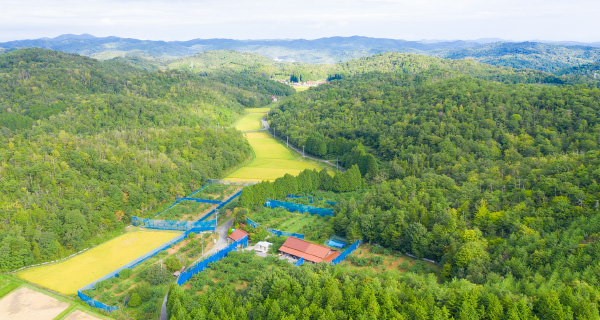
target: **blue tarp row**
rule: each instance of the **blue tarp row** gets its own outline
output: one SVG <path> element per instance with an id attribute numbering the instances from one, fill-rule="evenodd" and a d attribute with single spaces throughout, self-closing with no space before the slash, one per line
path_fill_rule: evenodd
<path id="1" fill-rule="evenodd" d="M 302 258 L 301 258 L 295 262 L 294 265 L 296 266 L 300 266 L 304 263 L 304 259 Z"/>
<path id="2" fill-rule="evenodd" d="M 307 198 L 310 200 L 311 204 L 315 199 L 314 197 L 309 196 L 291 195 L 291 194 L 286 196 L 289 198 Z M 337 204 L 337 202 L 332 201 L 328 201 L 321 198 L 317 198 L 317 200 L 322 201 L 323 201 L 328 204 L 333 205 Z"/>
<path id="3" fill-rule="evenodd" d="M 242 191 L 241 189 L 239 192 L 238 192 L 228 199 L 220 203 L 216 208 L 212 210 L 204 216 L 197 220 L 198 221 L 202 221 L 204 220 L 213 214 L 218 210 L 226 205 L 230 202 L 235 198 L 241 195 Z"/>
<path id="4" fill-rule="evenodd" d="M 343 261 L 346 257 L 354 251 L 360 246 L 361 242 L 362 241 L 358 240 L 355 242 L 349 247 L 345 250 L 336 258 L 331 262 L 334 265 L 336 265 Z"/>
<path id="5" fill-rule="evenodd" d="M 192 228 L 197 227 L 216 227 L 217 223 L 216 219 L 205 221 L 187 221 L 165 220 L 146 219 L 132 216 L 132 224 L 135 226 L 141 226 L 150 229 L 165 230 L 186 231 Z"/>
<path id="6" fill-rule="evenodd" d="M 247 217 L 246 218 L 246 222 L 253 228 L 257 228 L 259 225 L 259 224 L 253 221 Z"/>
<path id="7" fill-rule="evenodd" d="M 272 208 L 281 207 L 286 209 L 291 212 L 297 211 L 300 212 L 306 212 L 311 214 L 311 215 L 315 214 L 319 214 L 321 216 L 333 216 L 334 209 L 321 208 L 305 205 L 287 202 L 267 199 L 265 206 Z"/>
<path id="8" fill-rule="evenodd" d="M 327 245 L 338 248 L 342 248 L 346 245 L 343 243 L 341 243 L 333 240 L 329 240 L 327 244 Z"/>
<path id="9" fill-rule="evenodd" d="M 241 244 L 244 247 L 246 247 L 248 243 L 248 238 L 246 235 L 245 237 L 228 245 L 228 246 L 211 256 L 195 265 L 181 274 L 176 283 L 180 286 L 189 280 L 193 276 L 197 274 L 207 268 L 210 263 L 216 262 L 224 258 L 230 252 L 237 249 L 237 246 Z"/>
<path id="10" fill-rule="evenodd" d="M 278 237 L 283 236 L 291 236 L 296 237 L 300 239 L 304 239 L 305 236 L 303 234 L 293 233 L 283 231 L 272 229 L 267 227 L 266 230 L 275 235 Z"/>
<path id="11" fill-rule="evenodd" d="M 192 201 L 200 203 L 218 204 L 222 203 L 222 201 L 216 200 L 203 199 L 186 197 L 176 199 L 179 201 Z"/>
<path id="12" fill-rule="evenodd" d="M 165 243 L 159 247 L 147 253 L 123 266 L 100 278 L 78 290 L 78 296 L 90 306 L 110 312 L 119 309 L 115 306 L 108 306 L 86 295 L 81 291 L 93 289 L 96 283 L 115 277 L 123 270 L 132 268 L 136 266 L 159 253 L 160 252 L 176 244 L 186 238 L 192 232 L 206 231 L 202 229 L 210 229 L 214 230 L 214 227 L 199 227 L 194 229 L 186 231 L 173 239 Z"/>

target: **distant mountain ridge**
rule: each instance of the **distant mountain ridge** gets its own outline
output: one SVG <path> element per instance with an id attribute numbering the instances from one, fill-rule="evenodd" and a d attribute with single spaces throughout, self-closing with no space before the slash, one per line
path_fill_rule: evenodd
<path id="1" fill-rule="evenodd" d="M 493 65 L 532 69 L 558 73 L 563 69 L 600 62 L 600 42 L 592 43 L 564 42 L 518 42 L 500 41 L 493 39 L 441 41 L 433 40 L 414 41 L 358 36 L 321 38 L 312 40 L 294 39 L 241 40 L 227 39 L 195 39 L 184 41 L 164 41 L 144 40 L 112 36 L 99 38 L 89 34 L 74 35 L 67 34 L 52 38 L 44 38 L 28 40 L 19 40 L 0 43 L 0 53 L 20 48 L 36 47 L 84 55 L 103 60 L 119 57 L 130 57 L 139 56 L 170 60 L 208 51 L 221 50 L 229 50 L 259 54 L 278 61 L 291 62 L 302 62 L 315 64 L 344 62 L 350 60 L 389 51 L 421 54 L 452 59 L 470 59 Z"/>

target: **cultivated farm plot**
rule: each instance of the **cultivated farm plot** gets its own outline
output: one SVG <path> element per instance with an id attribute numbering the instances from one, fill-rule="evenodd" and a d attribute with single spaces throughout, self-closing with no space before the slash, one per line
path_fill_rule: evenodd
<path id="1" fill-rule="evenodd" d="M 55 318 L 62 312 L 69 307 L 68 303 L 60 301 L 57 299 L 26 287 L 22 287 L 8 294 L 0 300 L 0 319 L 21 320 L 50 320 Z"/>
<path id="2" fill-rule="evenodd" d="M 167 270 L 166 263 L 170 257 L 174 257 L 184 266 L 189 267 L 202 256 L 202 248 L 204 248 L 204 253 L 208 253 L 215 245 L 213 240 L 217 238 L 217 233 L 199 234 L 191 233 L 188 238 L 134 267 L 116 277 L 96 283 L 95 289 L 83 291 L 85 294 L 101 302 L 111 306 L 118 306 L 118 310 L 110 314 L 120 319 L 146 319 L 157 313 L 160 308 L 162 299 L 167 291 L 170 283 L 176 279 L 171 272 Z M 125 303 L 134 293 L 144 297 L 141 305 L 133 306 Z"/>
<path id="3" fill-rule="evenodd" d="M 71 312 L 68 316 L 63 319 L 65 320 L 101 320 L 101 318 L 96 317 L 85 312 L 78 310 L 74 310 L 76 311 Z"/>
<path id="4" fill-rule="evenodd" d="M 267 114 L 270 108 L 248 108 L 246 110 L 247 114 L 238 120 L 234 125 L 235 128 L 241 131 L 245 131 L 262 129 L 261 119 Z"/>
<path id="5" fill-rule="evenodd" d="M 183 200 L 173 207 L 161 212 L 158 216 L 153 217 L 153 219 L 187 221 L 194 221 L 202 217 L 217 206 L 217 204 L 202 203 L 188 200 Z M 199 192 L 190 196 L 193 198 L 223 201 L 232 196 L 242 188 L 238 186 L 212 184 L 206 187 Z"/>
<path id="6" fill-rule="evenodd" d="M 136 231 L 121 235 L 100 245 L 62 262 L 36 267 L 19 272 L 16 276 L 63 294 L 76 294 L 77 290 L 158 247 L 181 233 L 169 231 Z"/>
<path id="7" fill-rule="evenodd" d="M 325 166 L 317 162 L 310 161 L 303 159 L 301 155 L 288 148 L 283 144 L 276 140 L 267 132 L 250 132 L 245 134 L 246 138 L 253 149 L 255 157 L 251 162 L 235 171 L 228 176 L 225 180 L 238 181 L 253 181 L 274 180 L 287 174 L 297 175 L 305 169 L 321 169 Z M 247 109 L 248 113 L 234 124 L 237 129 L 243 131 L 261 129 L 261 119 L 270 108 L 255 108 L 253 109 Z"/>
<path id="8" fill-rule="evenodd" d="M 261 208 L 259 211 L 249 216 L 251 220 L 258 223 L 263 226 L 282 231 L 304 234 L 306 240 L 318 242 L 323 242 L 330 237 L 327 236 L 332 232 L 329 229 L 329 217 L 322 217 L 318 215 L 311 215 L 308 213 L 290 212 L 282 208 L 268 209 L 270 208 Z"/>
<path id="9" fill-rule="evenodd" d="M 291 174 L 295 176 L 305 169 L 321 169 L 323 166 L 315 162 L 303 160 L 301 156 L 285 146 L 273 138 L 266 132 L 253 132 L 244 134 L 253 149 L 255 154 L 255 158 L 245 166 L 231 173 L 226 179 L 236 181 L 253 181 L 274 180 L 285 175 L 287 173 Z"/>
<path id="10" fill-rule="evenodd" d="M 401 272 L 430 273 L 436 273 L 439 271 L 439 267 L 434 264 L 409 257 L 398 252 L 394 252 L 388 249 L 367 245 L 363 245 L 346 258 L 342 265 L 361 269 L 364 268 L 378 272 L 382 272 L 390 270 L 396 270 Z"/>

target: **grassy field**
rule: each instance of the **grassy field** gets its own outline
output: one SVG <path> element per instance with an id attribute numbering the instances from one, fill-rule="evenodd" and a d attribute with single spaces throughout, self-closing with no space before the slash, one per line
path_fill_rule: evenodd
<path id="1" fill-rule="evenodd" d="M 231 173 L 226 179 L 236 181 L 252 181 L 273 180 L 288 173 L 294 175 L 299 174 L 302 170 L 315 168 L 320 169 L 325 167 L 317 162 L 304 160 L 300 155 L 273 138 L 266 132 L 251 132 L 244 134 L 254 151 L 255 158 L 246 165 Z M 235 123 L 236 129 L 241 131 L 259 129 L 260 127 L 260 120 L 270 108 L 256 108 L 252 109 L 247 109 L 248 113 Z"/>
<path id="2" fill-rule="evenodd" d="M 328 222 L 329 217 L 322 217 L 318 215 L 311 215 L 307 213 L 290 212 L 282 208 L 268 209 L 270 208 L 262 208 L 248 216 L 249 218 L 263 226 L 282 231 L 304 234 L 307 240 L 322 243 L 329 239 L 329 235 L 333 232 Z"/>
<path id="3" fill-rule="evenodd" d="M 270 108 L 266 107 L 267 108 L 253 108 L 245 109 L 248 113 L 237 121 L 234 125 L 235 128 L 241 131 L 255 130 L 262 129 L 261 120 L 266 114 Z"/>
<path id="4" fill-rule="evenodd" d="M 188 221 L 193 221 L 203 217 L 206 213 L 215 208 L 217 204 L 202 203 L 191 201 L 182 201 L 173 207 L 163 211 L 152 219 Z M 192 198 L 207 199 L 221 201 L 225 200 L 232 196 L 242 188 L 238 186 L 219 185 L 211 184 L 199 192 L 193 195 Z"/>
<path id="5" fill-rule="evenodd" d="M 293 87 L 296 91 L 297 92 L 302 92 L 307 90 L 311 87 L 307 86 L 293 86 Z"/>
<path id="6" fill-rule="evenodd" d="M 430 273 L 439 273 L 439 267 L 434 264 L 409 257 L 398 252 L 395 252 L 385 248 L 368 245 L 362 245 L 342 262 L 342 265 L 355 268 L 372 270 L 379 272 L 394 270 L 401 272 Z"/>
<path id="7" fill-rule="evenodd" d="M 136 231 L 124 234 L 65 261 L 58 263 L 27 269 L 17 274 L 21 278 L 63 294 L 76 294 L 77 290 L 146 253 L 177 236 L 181 232 L 149 231 Z"/>

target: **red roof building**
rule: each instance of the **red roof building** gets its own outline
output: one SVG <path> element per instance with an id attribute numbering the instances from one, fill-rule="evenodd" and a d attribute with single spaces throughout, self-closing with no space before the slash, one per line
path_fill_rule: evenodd
<path id="1" fill-rule="evenodd" d="M 309 261 L 316 263 L 324 261 L 326 262 L 330 262 L 337 257 L 340 253 L 329 248 L 319 245 L 315 244 L 293 237 L 289 237 L 280 248 L 279 251 L 290 255 L 299 258 L 304 258 L 304 260 Z"/>
<path id="2" fill-rule="evenodd" d="M 249 234 L 243 230 L 239 228 L 238 228 L 229 235 L 229 238 L 233 240 L 233 241 L 237 241 L 242 239 L 246 236 L 249 236 Z"/>

